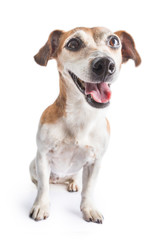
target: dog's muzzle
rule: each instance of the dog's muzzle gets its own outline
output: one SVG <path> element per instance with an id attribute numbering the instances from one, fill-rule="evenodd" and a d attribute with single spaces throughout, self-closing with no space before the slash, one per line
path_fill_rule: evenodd
<path id="1" fill-rule="evenodd" d="M 114 74 L 116 70 L 116 68 L 115 63 L 113 59 L 109 57 L 99 57 L 92 60 L 90 67 L 90 76 L 91 81 L 89 82 L 84 81 L 76 76 L 74 73 L 68 70 L 69 73 L 78 89 L 84 94 L 86 100 L 92 107 L 99 108 L 103 108 L 108 106 L 110 102 L 111 93 L 110 88 L 110 83 L 112 82 Z"/>

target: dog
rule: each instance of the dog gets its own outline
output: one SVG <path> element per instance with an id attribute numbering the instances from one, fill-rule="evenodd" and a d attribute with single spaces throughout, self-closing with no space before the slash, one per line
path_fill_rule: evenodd
<path id="1" fill-rule="evenodd" d="M 79 27 L 67 32 L 56 30 L 51 33 L 48 40 L 45 44 L 34 57 L 36 63 L 45 67 L 50 59 L 56 59 L 60 81 L 60 92 L 58 97 L 55 102 L 44 111 L 40 119 L 37 135 L 37 153 L 35 159 L 31 162 L 30 167 L 31 179 L 37 186 L 37 196 L 30 212 L 30 217 L 36 221 L 46 219 L 49 215 L 50 202 L 49 199 L 49 183 L 67 183 L 68 191 L 73 192 L 78 191 L 78 175 L 81 169 L 83 170 L 82 177 L 81 209 L 84 220 L 90 222 L 103 223 L 103 216 L 96 208 L 93 201 L 93 193 L 102 158 L 107 148 L 110 134 L 110 126 L 106 116 L 106 112 L 110 103 L 111 91 L 110 86 L 115 81 L 119 74 L 122 64 L 132 59 L 137 67 L 141 63 L 141 59 L 136 49 L 134 41 L 130 34 L 124 31 L 113 32 L 106 28 L 100 27 L 89 28 Z"/>

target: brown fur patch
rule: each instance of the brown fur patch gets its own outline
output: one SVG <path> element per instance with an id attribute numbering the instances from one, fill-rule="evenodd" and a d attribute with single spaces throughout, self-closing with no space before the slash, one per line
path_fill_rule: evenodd
<path id="1" fill-rule="evenodd" d="M 61 76 L 60 77 L 60 93 L 58 97 L 55 102 L 46 109 L 43 113 L 41 117 L 40 122 L 41 124 L 50 123 L 54 123 L 59 119 L 64 116 L 65 118 L 66 114 L 65 110 L 66 106 L 66 89 L 65 85 Z"/>
<path id="2" fill-rule="evenodd" d="M 106 125 L 107 129 L 108 134 L 110 134 L 110 125 L 108 119 L 106 117 L 107 127 Z"/>
<path id="3" fill-rule="evenodd" d="M 58 48 L 57 55 L 59 55 L 62 50 L 64 46 L 65 40 L 70 36 L 79 30 L 82 30 L 86 32 L 91 34 L 91 29 L 82 27 L 78 27 L 69 31 L 65 32 L 64 33 L 60 38 L 60 43 Z"/>

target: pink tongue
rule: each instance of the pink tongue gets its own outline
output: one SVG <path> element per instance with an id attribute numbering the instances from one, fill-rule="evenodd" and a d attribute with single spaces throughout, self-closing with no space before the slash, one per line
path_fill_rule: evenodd
<path id="1" fill-rule="evenodd" d="M 103 82 L 101 83 L 96 83 L 98 84 L 90 83 L 85 83 L 85 93 L 86 95 L 90 94 L 95 101 L 100 103 L 104 103 L 108 102 L 111 96 L 111 92 L 109 87 L 107 83 Z"/>

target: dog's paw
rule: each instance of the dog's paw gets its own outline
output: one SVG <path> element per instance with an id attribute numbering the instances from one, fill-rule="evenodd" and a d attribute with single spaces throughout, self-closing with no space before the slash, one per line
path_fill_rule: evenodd
<path id="1" fill-rule="evenodd" d="M 77 192 L 78 190 L 78 184 L 77 186 L 76 182 L 72 181 L 74 182 L 69 183 L 67 189 L 69 192 Z"/>
<path id="2" fill-rule="evenodd" d="M 103 215 L 98 211 L 96 209 L 90 208 L 86 208 L 82 209 L 82 211 L 84 220 L 88 222 L 92 222 L 100 224 L 102 224 L 104 219 Z"/>
<path id="3" fill-rule="evenodd" d="M 34 204 L 30 212 L 29 216 L 36 221 L 43 220 L 49 217 L 49 204 L 38 204 L 40 203 L 36 204 L 34 202 Z"/>

